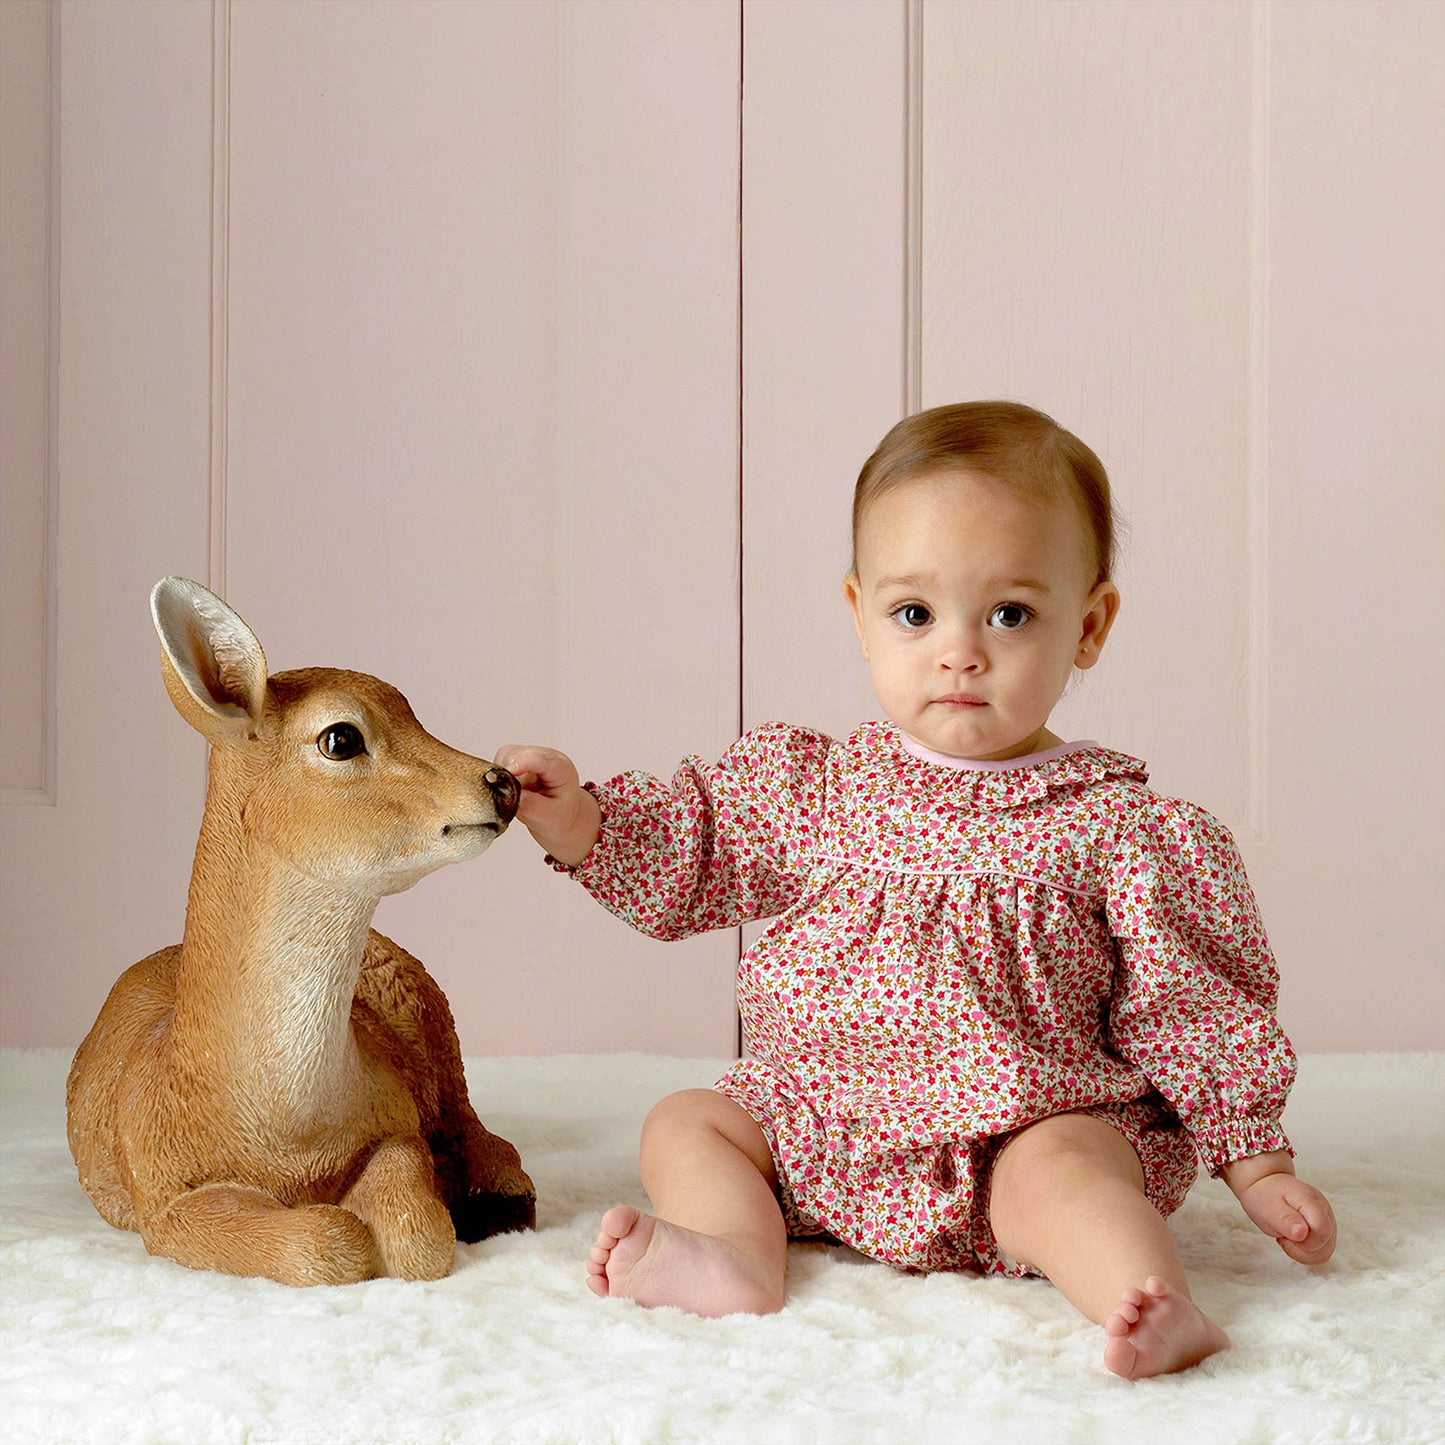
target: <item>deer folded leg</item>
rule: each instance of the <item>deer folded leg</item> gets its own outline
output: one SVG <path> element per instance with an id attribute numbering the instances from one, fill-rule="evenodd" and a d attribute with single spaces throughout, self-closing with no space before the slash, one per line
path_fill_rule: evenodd
<path id="1" fill-rule="evenodd" d="M 431 1152 L 422 1138 L 392 1137 L 381 1142 L 372 1153 L 358 1179 L 341 1202 L 369 1226 L 377 1246 L 379 1273 L 411 1280 L 443 1278 L 452 1268 L 456 1238 L 451 1218 L 437 1191 Z"/>
<path id="2" fill-rule="evenodd" d="M 140 1233 L 149 1253 L 166 1256 L 191 1268 L 215 1270 L 236 1275 L 266 1277 L 291 1286 L 352 1283 L 375 1275 L 374 1242 L 366 1224 L 352 1211 L 331 1205 L 287 1206 L 260 1190 L 231 1184 L 208 1184 L 180 1196 L 141 1224 Z"/>

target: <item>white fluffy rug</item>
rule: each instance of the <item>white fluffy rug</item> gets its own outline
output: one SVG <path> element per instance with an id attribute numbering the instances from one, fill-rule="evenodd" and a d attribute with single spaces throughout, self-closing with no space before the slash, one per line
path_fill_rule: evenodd
<path id="1" fill-rule="evenodd" d="M 602 1208 L 617 1200 L 643 1202 L 634 1167 L 637 1132 L 649 1105 L 671 1089 L 708 1084 L 723 1065 L 635 1055 L 470 1061 L 472 1097 L 487 1124 L 518 1144 L 539 1191 L 539 1231 L 461 1248 L 452 1276 L 430 1285 L 384 1281 L 309 1291 L 191 1271 L 146 1255 L 138 1237 L 106 1227 L 80 1192 L 64 1141 L 63 1054 L 10 1052 L 0 1058 L 3 1140 L 0 1206 L 0 1437 L 9 1442 L 89 1442 L 99 1445 L 426 1445 L 479 1442 L 992 1442 L 1026 1445 L 1209 1441 L 1266 1445 L 1445 1441 L 1445 1056 L 1307 1057 L 1287 1118 L 1309 1178 L 1333 1197 L 1342 1233 L 1336 1260 L 1314 1274 L 1294 1265 L 1252 1229 L 1222 1185 L 1202 1181 L 1175 1222 L 1198 1299 L 1232 1335 L 1236 1348 L 1188 1374 L 1130 1385 L 1102 1371 L 1100 1335 L 1046 1284 L 957 1276 L 907 1277 L 836 1248 L 793 1246 L 788 1307 L 775 1318 L 707 1321 L 590 1296 L 581 1266 Z"/>

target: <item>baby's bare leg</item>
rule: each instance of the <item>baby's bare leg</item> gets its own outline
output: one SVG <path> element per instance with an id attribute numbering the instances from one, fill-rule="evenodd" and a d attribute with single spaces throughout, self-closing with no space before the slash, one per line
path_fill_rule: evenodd
<path id="1" fill-rule="evenodd" d="M 589 1286 L 596 1294 L 626 1296 L 646 1306 L 673 1305 L 703 1316 L 774 1312 L 782 1307 L 787 1235 L 774 1190 L 776 1179 L 766 1138 L 752 1117 L 726 1097 L 711 1090 L 690 1090 L 669 1096 L 653 1110 L 644 1127 L 641 1154 L 641 1177 L 657 1213 L 650 1216 L 629 1206 L 616 1206 L 605 1214 L 589 1262 Z"/>
<path id="2" fill-rule="evenodd" d="M 1185 1368 L 1228 1346 L 1227 1337 L 1192 1303 L 1178 1250 L 1166 1223 L 1146 1197 L 1139 1159 L 1128 1141 L 1100 1118 L 1065 1113 L 1020 1130 L 1001 1151 L 993 1172 L 990 1209 L 994 1234 L 1004 1252 L 1044 1273 L 1085 1316 L 1106 1327 L 1105 1365 L 1113 1372 L 1133 1379 Z"/>

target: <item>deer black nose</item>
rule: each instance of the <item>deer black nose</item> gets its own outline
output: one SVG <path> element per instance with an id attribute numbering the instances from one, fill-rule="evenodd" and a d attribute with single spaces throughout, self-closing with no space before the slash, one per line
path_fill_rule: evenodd
<path id="1" fill-rule="evenodd" d="M 492 792 L 497 813 L 503 823 L 509 823 L 515 816 L 520 798 L 521 788 L 516 778 L 505 768 L 494 765 L 485 773 L 485 781 Z"/>

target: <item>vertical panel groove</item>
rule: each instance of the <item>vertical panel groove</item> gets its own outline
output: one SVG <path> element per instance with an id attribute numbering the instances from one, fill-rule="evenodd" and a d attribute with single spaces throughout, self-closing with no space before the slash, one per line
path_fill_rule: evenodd
<path id="1" fill-rule="evenodd" d="M 923 163 L 923 0 L 905 0 L 904 87 L 905 146 L 904 167 L 904 287 L 905 314 L 903 332 L 904 354 L 902 360 L 902 407 L 904 416 L 917 412 L 922 406 L 922 288 L 923 208 L 922 185 Z"/>
<path id="2" fill-rule="evenodd" d="M 737 456 L 736 487 L 737 519 L 736 555 L 737 567 L 737 696 L 736 731 L 740 736 L 744 727 L 745 703 L 744 685 L 746 608 L 746 592 L 744 578 L 745 510 L 744 437 L 744 352 L 745 328 L 743 239 L 744 235 L 744 133 L 745 109 L 746 0 L 737 0 L 738 26 L 737 155 L 737 311 L 736 434 Z"/>
<path id="3" fill-rule="evenodd" d="M 745 531 L 744 410 L 744 344 L 745 332 L 743 238 L 744 216 L 744 157 L 746 28 L 746 0 L 737 0 L 738 18 L 737 203 L 737 525 L 736 544 L 737 566 L 737 709 L 735 730 L 740 737 L 745 727 L 746 595 L 744 560 Z M 742 1057 L 744 1046 L 741 1015 L 734 996 L 734 1050 L 737 1057 Z M 742 930 L 736 931 L 738 968 L 740 969 L 745 946 Z"/>
<path id="4" fill-rule="evenodd" d="M 208 585 L 222 597 L 227 591 L 229 303 L 231 0 L 212 0 L 212 125 L 211 328 L 210 461 L 208 528 Z"/>
<path id="5" fill-rule="evenodd" d="M 61 7 L 57 0 L 51 0 L 48 18 L 48 59 L 47 270 L 46 440 L 42 569 L 44 605 L 42 761 L 42 793 L 38 801 L 54 807 L 58 800 L 58 562 L 60 455 L 61 242 L 61 130 Z"/>
<path id="6" fill-rule="evenodd" d="M 45 294 L 44 381 L 44 452 L 40 482 L 41 504 L 39 576 L 41 630 L 39 706 L 39 757 L 32 787 L 6 787 L 2 800 L 8 805 L 55 807 L 58 794 L 58 641 L 59 407 L 61 207 L 60 162 L 61 112 L 61 10 L 58 0 L 50 0 L 46 16 L 46 85 L 44 289 Z"/>
<path id="7" fill-rule="evenodd" d="M 1269 376 L 1270 207 L 1270 0 L 1253 0 L 1251 48 L 1251 94 L 1248 461 L 1247 545 L 1248 549 L 1246 811 L 1249 842 L 1266 842 L 1268 814 L 1267 772 L 1268 768 L 1269 486 L 1270 439 Z"/>

